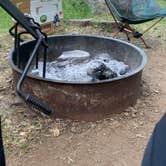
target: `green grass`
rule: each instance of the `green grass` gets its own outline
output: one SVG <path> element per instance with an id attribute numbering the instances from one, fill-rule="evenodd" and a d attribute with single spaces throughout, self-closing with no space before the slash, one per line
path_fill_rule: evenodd
<path id="1" fill-rule="evenodd" d="M 157 0 L 157 1 L 162 7 L 166 8 L 166 1 L 164 0 Z"/>
<path id="2" fill-rule="evenodd" d="M 83 0 L 63 0 L 63 4 L 64 18 L 66 20 L 70 19 L 81 18 L 81 19 L 84 18 L 92 17 L 91 9 L 90 8 L 87 3 Z M 4 33 L 8 32 L 9 27 L 12 25 L 12 20 L 10 16 L 1 8 L 0 9 L 0 33 Z"/>
<path id="3" fill-rule="evenodd" d="M 0 9 L 0 33 L 5 33 L 9 30 L 8 29 L 12 24 L 12 20 L 10 16 L 1 8 Z"/>
<path id="4" fill-rule="evenodd" d="M 90 8 L 86 2 L 84 1 L 86 0 L 63 0 L 63 5 L 64 19 L 69 20 L 67 19 L 86 18 L 92 17 L 91 9 Z"/>

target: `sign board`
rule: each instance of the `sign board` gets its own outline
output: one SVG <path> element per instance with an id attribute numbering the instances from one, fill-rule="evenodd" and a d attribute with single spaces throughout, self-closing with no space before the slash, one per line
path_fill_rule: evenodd
<path id="1" fill-rule="evenodd" d="M 28 14 L 35 19 L 35 21 L 39 23 L 41 25 L 42 29 L 42 31 L 48 34 L 51 34 L 56 33 L 63 30 L 63 17 L 62 4 L 62 0 L 12 0 L 12 1 L 24 14 Z"/>

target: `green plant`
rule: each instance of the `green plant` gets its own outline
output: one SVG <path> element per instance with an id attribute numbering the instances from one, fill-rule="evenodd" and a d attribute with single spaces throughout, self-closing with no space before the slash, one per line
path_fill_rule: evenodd
<path id="1" fill-rule="evenodd" d="M 91 10 L 87 3 L 86 4 L 85 0 L 63 0 L 63 6 L 64 18 L 68 20 L 68 19 L 81 18 L 87 18 L 92 16 Z"/>
<path id="2" fill-rule="evenodd" d="M 5 33 L 9 30 L 8 29 L 12 24 L 12 20 L 10 16 L 1 8 L 0 9 L 0 33 Z"/>

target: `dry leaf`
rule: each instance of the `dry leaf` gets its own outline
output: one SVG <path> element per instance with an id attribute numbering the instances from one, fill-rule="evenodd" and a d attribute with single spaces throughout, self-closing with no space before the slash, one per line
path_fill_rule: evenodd
<path id="1" fill-rule="evenodd" d="M 60 131 L 57 127 L 55 128 L 50 130 L 51 132 L 52 134 L 53 132 L 53 136 L 58 137 L 60 135 Z"/>

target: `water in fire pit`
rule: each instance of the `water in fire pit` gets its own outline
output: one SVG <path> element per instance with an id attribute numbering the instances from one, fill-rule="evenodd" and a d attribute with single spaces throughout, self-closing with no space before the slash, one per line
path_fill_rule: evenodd
<path id="1" fill-rule="evenodd" d="M 67 51 L 63 52 L 61 56 L 59 56 L 56 60 L 51 62 L 47 62 L 46 67 L 46 78 L 55 80 L 64 81 L 65 81 L 88 82 L 102 80 L 111 79 L 125 74 L 130 71 L 129 70 L 129 66 L 125 64 L 125 63 L 111 58 L 109 54 L 105 53 L 100 54 L 93 56 L 88 53 L 89 52 L 79 50 L 76 50 L 72 51 Z M 43 62 L 39 60 L 38 65 L 38 69 L 36 69 L 33 65 L 32 69 L 30 73 L 34 75 L 42 77 Z"/>

